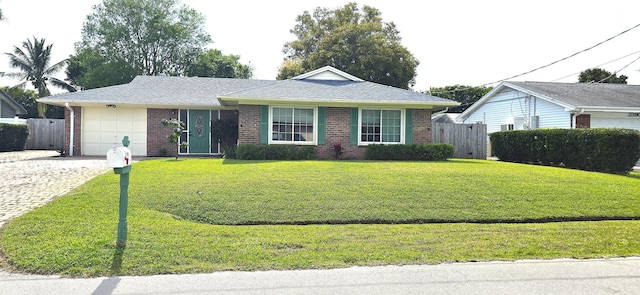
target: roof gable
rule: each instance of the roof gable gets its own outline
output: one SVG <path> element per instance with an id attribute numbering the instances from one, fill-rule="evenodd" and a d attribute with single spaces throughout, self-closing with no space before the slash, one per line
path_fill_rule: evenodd
<path id="1" fill-rule="evenodd" d="M 460 115 L 459 120 L 463 120 L 467 118 L 483 105 L 489 101 L 495 96 L 503 91 L 510 89 L 534 96 L 565 108 L 569 111 L 577 109 L 584 109 L 592 111 L 628 111 L 634 109 L 640 110 L 640 85 L 613 84 L 607 83 L 565 83 L 543 82 L 516 82 L 506 81 L 501 83 L 480 99 Z"/>
<path id="2" fill-rule="evenodd" d="M 356 81 L 365 81 L 361 79 L 342 71 L 330 66 L 325 66 L 325 67 L 291 78 L 291 80 L 327 80 Z"/>
<path id="3" fill-rule="evenodd" d="M 5 92 L 1 90 L 0 91 L 0 101 L 4 102 L 12 108 L 14 109 L 16 115 L 23 114 L 27 114 L 27 111 L 23 106 L 18 103 Z"/>

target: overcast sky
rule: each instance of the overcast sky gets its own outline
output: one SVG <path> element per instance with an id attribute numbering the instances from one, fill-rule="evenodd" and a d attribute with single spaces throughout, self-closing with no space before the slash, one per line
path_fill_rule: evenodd
<path id="1" fill-rule="evenodd" d="M 640 23 L 640 0 L 579 1 L 544 0 L 534 1 L 470 1 L 362 0 L 357 4 L 373 6 L 382 12 L 383 21 L 395 23 L 400 32 L 402 44 L 420 60 L 415 90 L 459 84 L 477 86 L 509 78 L 545 65 L 595 45 Z M 319 7 L 335 8 L 345 5 L 349 1 L 329 0 L 214 1 L 194 0 L 181 1 L 207 16 L 206 29 L 214 42 L 208 47 L 219 49 L 225 54 L 241 55 L 241 63 L 253 65 L 255 79 L 275 79 L 278 67 L 284 58 L 282 49 L 285 42 L 295 40 L 289 31 L 294 27 L 296 16 Z M 46 38 L 47 43 L 53 43 L 53 62 L 61 60 L 74 53 L 73 44 L 81 39 L 81 27 L 92 6 L 102 0 L 0 0 L 0 7 L 7 20 L 0 22 L 0 53 L 9 52 L 29 37 Z M 640 61 L 632 62 L 640 56 L 640 26 L 591 50 L 533 73 L 511 79 L 515 81 L 576 82 L 578 73 L 586 68 L 599 67 L 628 76 L 628 84 L 640 84 Z M 0 71 L 11 71 L 6 55 L 0 55 Z M 13 86 L 17 81 L 0 79 L 0 86 Z"/>

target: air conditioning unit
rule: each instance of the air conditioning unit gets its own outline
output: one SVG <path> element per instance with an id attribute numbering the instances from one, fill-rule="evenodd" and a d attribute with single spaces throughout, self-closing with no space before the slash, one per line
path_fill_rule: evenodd
<path id="1" fill-rule="evenodd" d="M 532 116 L 529 125 L 529 129 L 535 129 L 539 128 L 539 116 Z"/>
<path id="2" fill-rule="evenodd" d="M 514 124 L 502 124 L 501 127 L 501 131 L 514 130 Z"/>

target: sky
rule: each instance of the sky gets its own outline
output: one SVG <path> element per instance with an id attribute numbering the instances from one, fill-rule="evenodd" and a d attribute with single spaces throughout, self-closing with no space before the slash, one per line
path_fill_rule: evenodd
<path id="1" fill-rule="evenodd" d="M 469 0 L 426 1 L 406 0 L 355 0 L 361 8 L 364 4 L 381 10 L 383 21 L 395 23 L 402 39 L 401 43 L 419 60 L 414 90 L 421 91 L 451 85 L 479 86 L 507 79 L 512 81 L 577 82 L 578 74 L 585 69 L 597 67 L 629 77 L 628 84 L 640 84 L 640 59 L 640 39 L 640 26 L 592 49 L 523 76 L 511 77 L 533 70 L 577 53 L 640 24 L 640 0 L 581 1 L 541 0 L 537 1 Z M 316 7 L 337 8 L 348 4 L 348 0 L 288 0 L 254 1 L 243 0 L 225 1 L 181 0 L 184 4 L 206 15 L 206 31 L 211 35 L 213 42 L 209 47 L 221 50 L 224 54 L 240 55 L 240 62 L 253 66 L 255 79 L 274 80 L 285 56 L 282 51 L 283 44 L 296 38 L 289 32 L 296 24 L 295 19 L 305 11 L 312 12 Z M 80 41 L 83 23 L 86 17 L 101 0 L 0 0 L 0 7 L 6 19 L 0 22 L 0 53 L 10 52 L 29 37 L 46 38 L 47 43 L 53 44 L 52 61 L 57 62 L 74 53 L 74 43 Z M 0 57 L 0 72 L 11 71 L 8 57 L 2 53 Z M 19 82 L 15 80 L 0 79 L 0 86 L 13 86 Z"/>

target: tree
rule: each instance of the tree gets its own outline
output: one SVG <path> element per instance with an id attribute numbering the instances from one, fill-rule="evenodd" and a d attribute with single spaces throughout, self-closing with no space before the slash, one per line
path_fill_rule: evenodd
<path id="1" fill-rule="evenodd" d="M 600 68 L 594 68 L 592 69 L 588 69 L 580 73 L 578 81 L 580 83 L 606 83 L 623 84 L 627 84 L 626 80 L 628 77 L 624 75 L 618 77 L 616 73 L 612 73 Z"/>
<path id="2" fill-rule="evenodd" d="M 375 8 L 364 5 L 361 11 L 355 3 L 349 3 L 343 7 L 333 10 L 317 7 L 312 15 L 306 11 L 296 18 L 297 23 L 291 31 L 298 39 L 294 41 L 288 42 L 284 45 L 283 51 L 287 56 L 280 69 L 277 79 L 286 79 L 301 73 L 329 65 L 363 79 L 382 84 L 407 89 L 415 85 L 416 69 L 419 62 L 400 42 L 399 32 L 393 22 L 382 22 L 381 12 Z"/>
<path id="3" fill-rule="evenodd" d="M 492 90 L 492 87 L 485 87 L 483 86 L 477 87 L 458 85 L 452 85 L 454 86 L 436 87 L 432 87 L 428 93 L 428 94 L 439 97 L 444 98 L 450 99 L 461 103 L 461 105 L 456 107 L 450 107 L 448 112 L 453 113 L 457 113 L 462 112 L 465 110 L 482 97 Z"/>
<path id="4" fill-rule="evenodd" d="M 178 151 L 185 152 L 188 145 L 186 142 L 180 142 L 181 136 L 185 127 L 185 123 L 175 119 L 162 119 L 161 124 L 166 127 L 171 127 L 171 133 L 167 135 L 167 139 L 169 143 L 176 144 Z M 178 154 L 176 154 L 176 160 L 178 160 Z"/>
<path id="5" fill-rule="evenodd" d="M 212 49 L 200 55 L 193 64 L 189 66 L 186 72 L 187 76 L 209 77 L 226 78 L 243 78 L 248 79 L 252 77 L 252 69 L 249 65 L 244 65 L 239 62 L 240 56 L 236 55 L 223 55 L 221 51 L 216 49 Z"/>
<path id="6" fill-rule="evenodd" d="M 22 42 L 22 49 L 14 45 L 13 53 L 4 53 L 9 57 L 11 67 L 18 69 L 21 72 L 10 73 L 2 72 L 0 76 L 6 76 L 20 79 L 23 82 L 15 86 L 23 88 L 27 82 L 31 82 L 32 86 L 36 89 L 40 98 L 50 95 L 48 84 L 64 89 L 71 92 L 75 92 L 75 88 L 67 83 L 53 76 L 53 75 L 61 70 L 67 64 L 67 59 L 51 65 L 50 64 L 51 51 L 53 44 L 45 45 L 45 38 L 39 40 L 33 36 L 33 42 L 29 40 Z M 46 119 L 47 109 L 46 104 L 38 103 L 38 115 Z"/>
<path id="7" fill-rule="evenodd" d="M 137 75 L 157 75 L 162 73 L 172 75 L 183 75 L 192 61 L 200 56 L 211 39 L 204 29 L 205 18 L 202 14 L 184 5 L 179 5 L 179 0 L 105 0 L 101 4 L 93 6 L 93 10 L 87 17 L 82 30 L 82 41 L 76 44 L 76 54 L 70 58 L 73 68 L 68 73 L 68 80 L 85 88 L 92 88 L 97 85 L 104 86 L 113 83 L 127 83 Z M 100 81 L 104 77 L 115 74 L 120 76 L 109 80 L 105 83 Z"/>

